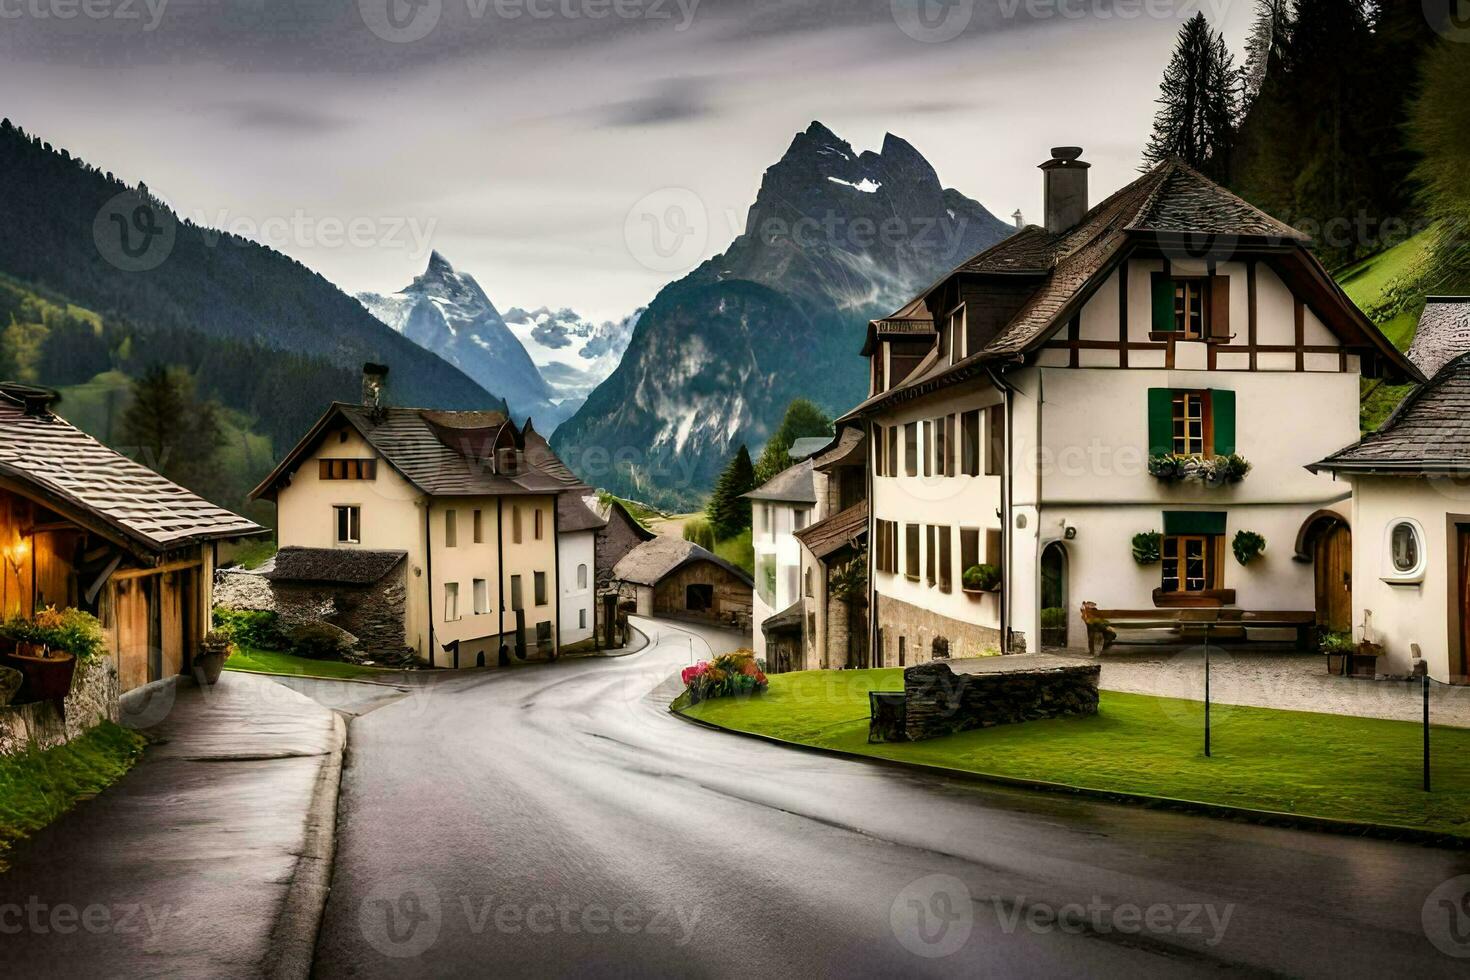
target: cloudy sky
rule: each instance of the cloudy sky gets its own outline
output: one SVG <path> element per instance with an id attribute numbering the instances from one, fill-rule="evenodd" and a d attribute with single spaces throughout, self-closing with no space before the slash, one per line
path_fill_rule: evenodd
<path id="1" fill-rule="evenodd" d="M 1181 22 L 1201 8 L 1239 50 L 1251 17 L 1251 0 L 0 0 L 0 114 L 130 182 L 143 179 L 187 218 L 266 240 L 350 291 L 398 289 L 423 269 L 430 246 L 476 276 L 498 306 L 570 306 L 587 316 L 614 317 L 642 304 L 677 273 L 648 260 L 630 237 L 641 209 L 670 197 L 694 201 L 708 256 L 738 235 L 763 171 L 814 118 L 861 149 L 878 147 L 886 131 L 905 137 L 932 162 L 944 181 L 1006 218 L 1019 207 L 1030 221 L 1039 215 L 1041 183 L 1035 166 L 1055 143 L 1081 144 L 1091 162 L 1094 201 L 1133 177 L 1148 129 L 1159 76 Z"/>

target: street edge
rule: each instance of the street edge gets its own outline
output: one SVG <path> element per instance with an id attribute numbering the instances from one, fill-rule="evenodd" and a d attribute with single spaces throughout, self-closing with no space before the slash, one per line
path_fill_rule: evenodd
<path id="1" fill-rule="evenodd" d="M 1191 813 L 1224 819 L 1290 829 L 1307 829 L 1337 834 L 1406 842 L 1457 850 L 1470 850 L 1470 836 L 1430 831 L 1397 825 L 1368 823 L 1152 795 L 1098 789 L 1070 784 L 985 773 L 930 764 L 897 760 L 811 745 L 760 733 L 742 731 L 690 716 L 676 706 L 678 698 L 669 707 L 670 713 L 689 723 L 715 731 L 751 738 L 787 748 L 793 748 L 911 772 L 922 772 L 964 780 L 1008 787 L 1076 795 L 1110 802 Z"/>
<path id="2" fill-rule="evenodd" d="M 318 936 L 330 890 L 335 852 L 338 802 L 348 728 L 341 714 L 333 711 L 335 745 L 319 772 L 307 818 L 303 848 L 271 934 L 271 952 L 262 966 L 263 975 L 274 980 L 306 980 L 312 972 Z"/>

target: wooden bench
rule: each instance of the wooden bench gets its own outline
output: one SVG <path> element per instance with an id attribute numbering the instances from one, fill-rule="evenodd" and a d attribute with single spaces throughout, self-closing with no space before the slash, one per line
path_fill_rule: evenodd
<path id="1" fill-rule="evenodd" d="M 1290 629 L 1296 631 L 1298 648 L 1305 649 L 1309 645 L 1311 631 L 1317 622 L 1314 611 L 1256 611 L 1219 607 L 1197 607 L 1174 609 L 1101 609 L 1092 603 L 1083 603 L 1082 618 L 1087 630 L 1089 655 L 1104 651 L 1117 642 L 1117 629 L 1169 631 L 1167 642 L 1177 640 L 1233 640 L 1246 638 L 1246 629 Z"/>

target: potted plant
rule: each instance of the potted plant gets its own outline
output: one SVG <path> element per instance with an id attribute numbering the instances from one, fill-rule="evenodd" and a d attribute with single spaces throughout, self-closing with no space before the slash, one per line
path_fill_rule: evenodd
<path id="1" fill-rule="evenodd" d="M 1233 553 L 1239 563 L 1244 566 L 1260 557 L 1266 546 L 1266 542 L 1263 536 L 1255 532 L 1246 530 L 1239 530 L 1235 536 L 1232 543 Z"/>
<path id="2" fill-rule="evenodd" d="M 1384 653 L 1384 647 L 1380 644 L 1366 640 L 1358 642 L 1353 651 L 1353 661 L 1352 672 L 1353 676 L 1360 676 L 1373 677 L 1378 673 L 1377 661 Z"/>
<path id="3" fill-rule="evenodd" d="M 70 692 L 78 661 L 91 659 L 102 651 L 104 643 L 100 625 L 94 617 L 80 610 L 70 609 L 61 612 L 49 605 L 30 619 L 17 615 L 6 622 L 0 632 L 16 643 L 16 649 L 5 657 L 8 664 L 25 676 L 25 696 L 34 701 L 49 700 L 62 702 Z"/>
<path id="4" fill-rule="evenodd" d="M 1064 646 L 1066 641 L 1066 634 L 1067 618 L 1065 609 L 1058 607 L 1045 607 L 1040 610 L 1040 632 L 1043 646 Z"/>
<path id="5" fill-rule="evenodd" d="M 1161 534 L 1157 531 L 1149 531 L 1135 534 L 1131 541 L 1133 558 L 1139 565 L 1146 565 L 1156 563 L 1161 560 Z"/>
<path id="6" fill-rule="evenodd" d="M 1350 633 L 1342 631 L 1323 631 L 1318 638 L 1319 651 L 1328 656 L 1328 673 L 1341 677 L 1347 674 L 1349 661 L 1354 652 L 1354 645 Z"/>
<path id="7" fill-rule="evenodd" d="M 994 564 L 982 563 L 972 566 L 965 570 L 962 576 L 962 583 L 965 590 L 970 591 L 993 592 L 999 588 L 1001 581 L 1001 572 Z"/>
<path id="8" fill-rule="evenodd" d="M 218 682 L 226 662 L 234 652 L 234 645 L 228 633 L 220 629 L 210 630 L 201 641 L 199 653 L 195 657 L 193 666 L 196 679 L 201 685 L 212 686 Z"/>

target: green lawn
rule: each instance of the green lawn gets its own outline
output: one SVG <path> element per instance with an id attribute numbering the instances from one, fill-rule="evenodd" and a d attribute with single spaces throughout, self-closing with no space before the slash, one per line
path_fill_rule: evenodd
<path id="1" fill-rule="evenodd" d="M 6 868 L 5 853 L 15 843 L 50 823 L 81 800 L 93 797 L 127 772 L 141 756 L 145 740 L 141 735 L 105 721 L 90 732 L 66 745 L 44 751 L 0 757 L 0 872 Z"/>
<path id="2" fill-rule="evenodd" d="M 749 574 L 754 574 L 754 559 L 752 535 L 752 530 L 747 528 L 737 536 L 717 542 L 714 551 L 717 556 L 743 569 Z"/>
<path id="3" fill-rule="evenodd" d="M 1202 756 L 1202 703 L 1104 691 L 1098 716 L 1007 725 L 916 743 L 868 745 L 868 690 L 901 690 L 901 669 L 860 671 L 809 671 L 773 676 L 766 694 L 747 700 L 722 699 L 685 709 L 688 716 L 722 726 L 815 746 L 907 762 L 949 767 L 982 774 L 1060 783 L 1083 788 L 1406 827 L 1470 836 L 1470 730 L 1434 728 L 1434 792 L 1426 795 L 1420 788 L 1422 728 L 1412 723 L 1221 705 L 1213 708 L 1213 757 Z"/>
<path id="4" fill-rule="evenodd" d="M 308 676 L 331 679 L 348 679 L 380 677 L 394 671 L 384 668 L 370 667 L 336 661 L 315 660 L 277 651 L 260 650 L 248 647 L 240 647 L 226 663 L 226 669 L 239 671 Z"/>

